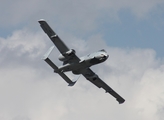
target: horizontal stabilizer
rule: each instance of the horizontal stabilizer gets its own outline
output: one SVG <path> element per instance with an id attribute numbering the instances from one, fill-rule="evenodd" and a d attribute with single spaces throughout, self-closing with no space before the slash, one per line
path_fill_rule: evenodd
<path id="1" fill-rule="evenodd" d="M 73 82 L 68 78 L 68 76 L 66 76 L 63 72 L 59 71 L 57 66 L 48 58 L 46 58 L 45 61 L 53 68 L 55 72 L 59 74 L 69 85 L 67 86 L 73 86 L 76 82 L 77 81 Z"/>
<path id="2" fill-rule="evenodd" d="M 73 86 L 76 82 L 77 81 L 73 82 L 68 78 L 68 76 L 66 76 L 63 72 L 59 71 L 58 67 L 51 61 L 48 57 L 52 51 L 54 47 L 53 45 L 44 56 L 43 59 L 53 68 L 55 72 L 59 74 L 69 85 L 69 86 Z M 79 78 L 79 77 L 78 76 L 78 78 Z"/>
<path id="3" fill-rule="evenodd" d="M 58 67 L 48 58 L 45 58 L 47 59 L 43 59 L 55 70 L 53 71 L 58 71 Z"/>
<path id="4" fill-rule="evenodd" d="M 68 78 L 68 76 L 67 76 L 62 72 L 57 73 L 70 85 L 67 86 L 73 86 L 76 82 L 77 81 L 73 82 Z"/>

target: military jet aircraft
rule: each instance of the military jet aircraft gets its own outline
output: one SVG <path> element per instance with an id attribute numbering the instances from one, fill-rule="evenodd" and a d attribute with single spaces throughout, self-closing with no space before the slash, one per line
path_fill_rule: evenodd
<path id="1" fill-rule="evenodd" d="M 42 19 L 37 22 L 39 22 L 41 27 L 43 30 L 48 36 L 54 44 L 54 46 L 51 47 L 46 54 L 45 54 L 43 59 L 54 69 L 54 72 L 59 74 L 69 85 L 69 86 L 73 86 L 76 82 L 78 78 L 77 78 L 75 82 L 71 80 L 66 76 L 65 72 L 72 71 L 73 74 L 78 75 L 82 74 L 86 79 L 95 85 L 99 88 L 103 88 L 106 92 L 111 94 L 114 98 L 115 97 L 119 104 L 123 103 L 125 100 L 110 87 L 103 81 L 100 79 L 98 75 L 93 72 L 90 68 L 91 66 L 104 62 L 109 56 L 105 50 L 103 49 L 96 52 L 80 58 L 77 56 L 74 49 L 69 49 L 66 45 L 59 37 L 51 28 L 48 24 L 44 19 Z M 56 46 L 60 52 L 61 53 L 59 56 L 59 60 L 63 62 L 63 65 L 59 67 L 58 67 L 48 58 L 50 54 L 54 47 L 55 46 Z"/>

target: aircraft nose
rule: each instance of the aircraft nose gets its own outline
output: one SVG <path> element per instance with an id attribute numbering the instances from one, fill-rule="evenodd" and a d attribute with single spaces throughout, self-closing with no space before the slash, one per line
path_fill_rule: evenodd
<path id="1" fill-rule="evenodd" d="M 109 56 L 106 52 L 104 55 L 103 53 L 103 57 L 107 59 Z"/>
<path id="2" fill-rule="evenodd" d="M 103 56 L 99 59 L 101 60 L 105 60 L 110 56 L 107 54 L 102 54 L 104 55 L 100 54 Z"/>
<path id="3" fill-rule="evenodd" d="M 110 56 L 106 54 L 106 56 L 105 54 L 103 58 L 104 58 L 106 59 Z"/>
<path id="4" fill-rule="evenodd" d="M 100 53 L 102 54 L 95 56 L 96 59 L 102 60 L 106 60 L 109 56 L 108 54 L 104 54 Z"/>
<path id="5" fill-rule="evenodd" d="M 110 56 L 107 54 L 106 57 L 107 58 Z"/>

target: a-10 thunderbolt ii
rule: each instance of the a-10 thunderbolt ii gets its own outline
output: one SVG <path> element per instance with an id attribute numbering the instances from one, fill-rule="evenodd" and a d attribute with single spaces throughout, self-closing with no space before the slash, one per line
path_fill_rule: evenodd
<path id="1" fill-rule="evenodd" d="M 64 72 L 72 71 L 73 74 L 78 75 L 82 74 L 84 77 L 99 88 L 103 88 L 106 92 L 111 94 L 114 98 L 115 97 L 119 104 L 123 103 L 125 100 L 110 87 L 103 81 L 100 79 L 98 75 L 93 72 L 90 68 L 91 66 L 104 62 L 109 56 L 105 50 L 103 49 L 91 54 L 89 54 L 85 56 L 80 58 L 75 54 L 75 50 L 71 49 L 69 49 L 66 45 L 59 37 L 51 28 L 48 24 L 44 19 L 42 19 L 37 22 L 39 22 L 41 27 L 43 30 L 48 36 L 61 53 L 59 56 L 59 60 L 63 62 L 63 65 L 59 67 L 56 66 L 48 57 L 53 49 L 55 47 L 53 46 L 51 47 L 46 54 L 45 54 L 43 59 L 54 69 L 54 72 L 59 74 L 69 85 L 69 86 L 73 86 L 75 84 L 77 80 L 75 82 L 71 80 L 66 75 Z"/>

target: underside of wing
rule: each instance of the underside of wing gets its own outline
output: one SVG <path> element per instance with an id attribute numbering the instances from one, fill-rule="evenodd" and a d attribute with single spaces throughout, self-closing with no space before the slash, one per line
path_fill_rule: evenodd
<path id="1" fill-rule="evenodd" d="M 119 103 L 120 104 L 124 103 L 125 100 L 118 94 L 110 87 L 103 81 L 99 78 L 99 76 L 94 73 L 91 69 L 87 69 L 83 72 L 83 76 L 88 80 L 98 87 L 101 88 L 103 88 L 106 92 L 111 94 L 112 96 L 116 98 L 116 99 Z"/>
<path id="2" fill-rule="evenodd" d="M 69 49 L 65 44 L 58 36 L 52 29 L 48 24 L 46 21 L 41 19 L 42 20 L 37 21 L 39 22 L 41 27 L 43 30 L 49 37 L 56 46 L 61 53 L 65 53 L 65 52 L 69 51 Z"/>
<path id="3" fill-rule="evenodd" d="M 75 52 L 71 52 L 74 50 L 68 48 L 66 45 L 53 30 L 48 24 L 45 20 L 42 19 L 37 22 L 39 22 L 41 27 L 43 30 L 48 36 L 58 49 L 62 55 L 66 58 L 66 61 L 63 62 L 63 64 L 69 63 L 81 61 L 80 60 L 76 55 Z"/>

